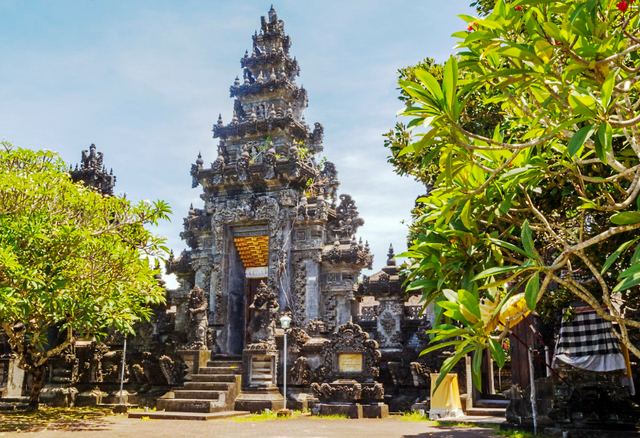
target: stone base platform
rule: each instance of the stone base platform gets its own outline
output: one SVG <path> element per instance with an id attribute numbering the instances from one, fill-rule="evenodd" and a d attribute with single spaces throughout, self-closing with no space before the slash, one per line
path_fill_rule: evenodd
<path id="1" fill-rule="evenodd" d="M 205 421 L 228 418 L 240 416 L 245 416 L 251 413 L 247 411 L 227 411 L 211 413 L 178 412 L 177 412 L 154 411 L 152 412 L 129 412 L 128 418 L 134 418 L 139 419 L 145 417 L 154 420 L 159 420 L 163 419 L 168 420 L 188 420 Z"/>
<path id="2" fill-rule="evenodd" d="M 341 415 L 345 415 L 349 418 L 355 419 L 368 418 L 385 418 L 389 416 L 389 406 L 383 403 L 372 404 L 350 403 L 337 403 L 326 403 L 316 404 L 317 414 L 324 416 Z"/>
<path id="3" fill-rule="evenodd" d="M 277 387 L 272 388 L 258 389 L 243 389 L 236 399 L 234 407 L 235 411 L 249 411 L 253 413 L 258 413 L 268 409 L 274 411 L 278 411 L 284 408 L 284 399 Z"/>

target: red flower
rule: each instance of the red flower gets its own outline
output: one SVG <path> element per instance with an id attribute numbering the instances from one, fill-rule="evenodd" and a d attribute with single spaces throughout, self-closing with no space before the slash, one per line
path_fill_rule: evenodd
<path id="1" fill-rule="evenodd" d="M 522 7 L 520 6 L 515 6 L 514 9 L 518 11 L 521 11 L 522 9 Z"/>
<path id="2" fill-rule="evenodd" d="M 622 0 L 617 4 L 617 8 L 623 13 L 628 9 L 629 5 L 626 0 Z"/>
<path id="3" fill-rule="evenodd" d="M 475 29 L 473 28 L 478 26 L 477 22 L 473 21 L 475 22 L 470 23 L 467 27 L 467 31 L 471 32 L 472 31 Z"/>

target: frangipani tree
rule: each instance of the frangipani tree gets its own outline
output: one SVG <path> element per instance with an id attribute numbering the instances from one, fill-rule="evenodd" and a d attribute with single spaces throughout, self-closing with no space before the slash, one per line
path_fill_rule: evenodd
<path id="1" fill-rule="evenodd" d="M 55 153 L 14 148 L 3 142 L 0 151 L 0 326 L 19 361 L 18 366 L 33 375 L 33 387 L 29 400 L 29 410 L 38 410 L 38 399 L 43 383 L 43 372 L 48 360 L 68 347 L 73 342 L 75 333 L 85 336 L 101 336 L 112 326 L 123 333 L 133 333 L 134 323 L 151 315 L 150 305 L 165 301 L 164 290 L 153 275 L 160 273 L 150 265 L 149 257 L 161 257 L 167 254 L 163 239 L 155 236 L 144 227 L 168 218 L 171 209 L 163 202 L 131 204 L 126 198 L 102 195 L 79 183 L 73 183 L 62 160 Z M 59 339 L 48 339 L 52 329 L 61 332 Z"/>
<path id="2" fill-rule="evenodd" d="M 615 323 L 615 334 L 639 358 L 640 350 L 629 341 L 629 328 L 640 328 L 640 321 L 631 315 L 639 306 L 637 287 L 640 283 L 640 88 L 640 23 L 638 6 L 627 0 L 521 0 L 508 3 L 499 0 L 490 15 L 482 18 L 463 16 L 468 30 L 453 34 L 461 40 L 457 56 L 449 58 L 440 77 L 427 68 L 414 68 L 412 78 L 398 82 L 409 100 L 401 115 L 413 118 L 408 125 L 414 141 L 390 141 L 391 159 L 400 171 L 428 178 L 433 190 L 419 201 L 412 233 L 415 239 L 407 254 L 413 261 L 409 269 L 410 289 L 423 289 L 427 302 L 438 301 L 446 315 L 461 322 L 463 327 L 445 326 L 436 327 L 434 342 L 458 337 L 431 348 L 456 345 L 456 354 L 443 365 L 443 374 L 467 353 L 489 348 L 497 362 L 503 363 L 498 340 L 506 335 L 508 322 L 501 332 L 489 332 L 480 312 L 483 301 L 496 302 L 495 317 L 514 294 L 523 290 L 527 308 L 544 313 L 573 299 L 581 299 L 594 308 L 602 318 Z M 477 106 L 493 109 L 492 126 L 473 124 Z M 474 374 L 480 375 L 480 359 L 474 363 Z"/>

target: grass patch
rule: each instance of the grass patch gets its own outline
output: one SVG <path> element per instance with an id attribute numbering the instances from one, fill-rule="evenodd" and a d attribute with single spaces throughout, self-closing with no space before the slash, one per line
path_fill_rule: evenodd
<path id="1" fill-rule="evenodd" d="M 38 412 L 28 413 L 19 411 L 5 412 L 0 413 L 0 432 L 37 432 L 47 430 L 82 431 L 95 431 L 104 430 L 109 424 L 103 419 L 108 416 L 113 415 L 110 409 L 90 407 L 74 408 L 57 408 L 41 407 Z"/>
<path id="2" fill-rule="evenodd" d="M 332 415 L 311 415 L 310 418 L 313 419 L 326 419 L 331 420 L 342 419 L 346 419 L 348 418 L 346 414 L 336 414 Z"/>
<path id="3" fill-rule="evenodd" d="M 466 423 L 449 421 L 442 421 L 436 420 L 434 425 L 436 426 L 449 427 L 485 427 L 487 426 L 470 423 Z"/>
<path id="4" fill-rule="evenodd" d="M 398 420 L 401 421 L 408 421 L 412 422 L 417 421 L 432 421 L 426 415 L 422 416 L 420 412 L 414 411 L 410 411 L 412 412 L 406 412 L 399 416 Z"/>
<path id="5" fill-rule="evenodd" d="M 241 422 L 255 422 L 259 421 L 280 420 L 284 420 L 296 418 L 302 415 L 302 411 L 298 410 L 293 410 L 290 417 L 282 416 L 278 416 L 276 411 L 266 410 L 259 413 L 251 414 L 246 416 L 236 417 L 231 418 L 232 421 Z"/>
<path id="6" fill-rule="evenodd" d="M 493 429 L 495 434 L 509 438 L 547 438 L 547 436 L 539 433 L 536 437 L 532 432 L 521 430 L 503 430 L 498 426 L 488 426 Z"/>

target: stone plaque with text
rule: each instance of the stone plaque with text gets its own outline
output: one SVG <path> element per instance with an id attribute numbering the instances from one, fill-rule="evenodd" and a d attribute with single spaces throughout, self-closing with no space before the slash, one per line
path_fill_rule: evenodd
<path id="1" fill-rule="evenodd" d="M 362 354 L 358 353 L 343 353 L 338 355 L 338 362 L 340 372 L 362 372 Z"/>

